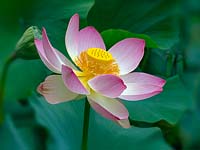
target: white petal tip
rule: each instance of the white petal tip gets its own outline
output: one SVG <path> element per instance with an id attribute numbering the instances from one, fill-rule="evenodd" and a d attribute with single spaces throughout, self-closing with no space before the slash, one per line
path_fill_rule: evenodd
<path id="1" fill-rule="evenodd" d="M 124 128 L 128 129 L 128 128 L 132 127 L 130 125 L 130 123 L 128 119 L 123 119 L 125 120 L 117 120 L 117 123 Z"/>

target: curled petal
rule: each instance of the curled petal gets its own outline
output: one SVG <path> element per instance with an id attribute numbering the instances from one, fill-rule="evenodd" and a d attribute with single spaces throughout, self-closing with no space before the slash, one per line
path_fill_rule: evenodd
<path id="1" fill-rule="evenodd" d="M 124 84 L 122 78 L 121 80 L 118 76 L 107 74 L 109 75 L 103 75 L 97 76 L 88 81 L 89 86 L 95 91 L 103 95 L 111 98 L 115 98 L 119 96 L 126 88 L 126 86 Z"/>
<path id="2" fill-rule="evenodd" d="M 43 44 L 44 52 L 48 61 L 59 70 L 60 73 L 61 71 L 61 69 L 63 64 L 74 68 L 74 67 L 70 61 L 63 55 L 60 53 L 59 55 L 57 52 L 53 47 L 50 42 L 47 36 L 46 31 L 43 27 L 42 34 L 42 42 Z"/>
<path id="3" fill-rule="evenodd" d="M 90 104 L 96 112 L 100 113 L 103 116 L 107 118 L 115 121 L 119 120 L 128 119 L 129 114 L 127 110 L 123 104 L 116 99 L 108 98 L 96 93 L 92 93 L 91 95 L 88 95 L 88 99 Z"/>
<path id="4" fill-rule="evenodd" d="M 83 51 L 87 50 L 89 48 L 100 48 L 105 50 L 106 49 L 105 45 L 101 36 L 98 32 L 94 27 L 89 26 L 81 30 L 80 31 L 78 35 L 78 54 L 79 54 Z"/>
<path id="5" fill-rule="evenodd" d="M 79 32 L 79 16 L 80 15 L 76 14 L 72 16 L 69 22 L 68 27 L 66 33 L 65 40 L 65 44 L 69 55 L 72 59 L 73 61 L 74 59 L 78 54 L 78 49 L 77 51 L 78 45 L 77 36 Z"/>
<path id="6" fill-rule="evenodd" d="M 60 73 L 59 69 L 54 66 L 54 65 L 50 63 L 46 57 L 45 53 L 44 52 L 42 41 L 43 40 L 35 39 L 35 44 L 39 55 L 44 64 L 53 72 L 58 73 Z M 60 54 L 62 55 L 61 52 Z"/>
<path id="7" fill-rule="evenodd" d="M 73 68 L 75 68 L 75 67 L 64 55 L 54 48 L 51 45 L 46 34 L 46 32 L 44 28 L 43 30 L 43 35 L 42 40 L 38 39 L 35 39 L 34 41 L 38 52 L 40 57 L 46 66 L 52 71 L 56 73 L 61 73 L 61 68 L 62 64 L 64 64 Z M 44 44 L 45 42 L 45 46 Z"/>
<path id="8" fill-rule="evenodd" d="M 74 72 L 70 67 L 66 66 L 63 65 L 62 68 L 62 76 L 65 86 L 70 90 L 75 93 L 81 94 L 85 94 L 88 95 L 90 93 L 84 86 Z"/>
<path id="9" fill-rule="evenodd" d="M 127 38 L 115 44 L 115 45 L 111 47 L 109 51 L 113 56 L 116 60 L 119 66 L 120 71 L 120 75 L 123 75 L 128 73 L 134 70 L 139 64 L 144 54 L 145 41 L 141 39 L 133 38 Z"/>
<path id="10" fill-rule="evenodd" d="M 37 90 L 40 94 L 44 96 L 47 101 L 52 104 L 55 104 L 63 102 L 68 101 L 75 99 L 78 95 L 77 94 L 70 91 L 66 88 L 62 79 L 61 75 L 51 75 L 46 78 L 44 82 L 43 82 L 38 86 Z"/>

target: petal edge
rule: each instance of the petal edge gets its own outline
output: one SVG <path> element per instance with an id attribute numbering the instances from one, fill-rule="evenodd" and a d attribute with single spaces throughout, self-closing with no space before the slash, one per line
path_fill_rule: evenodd
<path id="1" fill-rule="evenodd" d="M 115 98 L 119 96 L 126 88 L 126 85 L 124 84 L 122 79 L 117 76 L 109 74 L 105 74 L 107 75 L 100 75 L 93 78 L 88 81 L 89 86 L 94 90 L 99 93 L 103 95 L 111 98 Z"/>
<path id="2" fill-rule="evenodd" d="M 143 57 L 144 53 L 145 41 L 142 39 L 132 38 L 128 38 L 121 41 L 120 41 L 110 48 L 109 51 L 113 56 L 118 64 L 120 69 L 120 75 L 123 75 L 128 73 L 134 70 L 139 64 Z"/>
<path id="3" fill-rule="evenodd" d="M 78 43 L 77 38 L 79 31 L 79 16 L 78 14 L 74 14 L 71 18 L 68 24 L 67 31 L 66 29 L 65 41 L 65 45 L 68 53 L 72 60 L 74 60 L 74 59 L 78 54 Z"/>
<path id="4" fill-rule="evenodd" d="M 51 75 L 47 77 L 44 82 L 43 82 L 38 86 L 37 90 L 40 94 L 44 96 L 47 101 L 51 104 L 55 104 L 63 102 L 68 101 L 75 99 L 78 95 L 79 94 L 73 93 L 66 88 L 63 82 L 61 75 Z"/>
<path id="5" fill-rule="evenodd" d="M 90 93 L 84 86 L 73 71 L 70 67 L 63 65 L 62 66 L 62 76 L 64 83 L 67 88 L 73 92 L 78 94 L 82 94 L 86 95 L 90 94 Z"/>
<path id="6" fill-rule="evenodd" d="M 107 118 L 115 121 L 118 120 L 124 119 L 128 119 L 129 114 L 128 111 L 122 103 L 116 99 L 108 98 L 96 93 L 92 93 L 92 94 L 87 96 L 90 103 L 93 108 L 99 113 L 103 116 Z"/>

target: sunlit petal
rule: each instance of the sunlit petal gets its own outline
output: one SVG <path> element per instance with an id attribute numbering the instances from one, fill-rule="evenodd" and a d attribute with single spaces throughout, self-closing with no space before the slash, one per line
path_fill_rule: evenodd
<path id="1" fill-rule="evenodd" d="M 94 94 L 88 95 L 88 99 L 92 107 L 99 113 L 103 116 L 107 118 L 112 120 L 116 120 L 127 119 L 129 115 L 128 111 L 127 110 L 123 104 L 116 99 L 108 98 L 96 93 L 92 93 Z"/>

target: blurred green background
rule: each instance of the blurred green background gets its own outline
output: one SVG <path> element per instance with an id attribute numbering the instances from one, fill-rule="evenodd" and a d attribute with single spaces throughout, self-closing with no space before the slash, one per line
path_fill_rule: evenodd
<path id="1" fill-rule="evenodd" d="M 7 61 L 16 49 L 16 44 L 26 29 L 31 26 L 45 27 L 49 37 L 53 45 L 67 56 L 64 43 L 64 37 L 68 22 L 71 16 L 75 13 L 80 14 L 81 24 L 81 28 L 91 24 L 100 32 L 108 48 L 118 41 L 128 37 L 137 37 L 145 39 L 146 43 L 145 55 L 137 70 L 156 75 L 166 79 L 167 83 L 163 92 L 159 95 L 143 101 L 133 102 L 124 102 L 129 111 L 132 127 L 129 129 L 123 129 L 114 123 L 104 118 L 92 111 L 90 117 L 88 144 L 89 150 L 182 150 L 200 150 L 200 53 L 200 0 L 155 0 L 151 1 L 145 0 L 48 0 L 1 0 L 0 9 L 0 75 L 1 79 L 3 75 L 3 70 L 8 69 L 8 74 L 1 83 L 5 82 L 5 88 L 3 100 L 3 104 L 0 109 L 3 113 L 4 119 L 0 126 L 0 150 L 66 150 L 79 150 L 81 145 L 82 137 L 83 116 L 84 102 L 80 101 L 71 102 L 55 105 L 50 105 L 41 97 L 37 94 L 36 89 L 37 85 L 42 81 L 51 73 L 43 64 L 39 58 L 26 60 L 21 58 L 14 60 L 9 66 L 5 66 Z"/>

